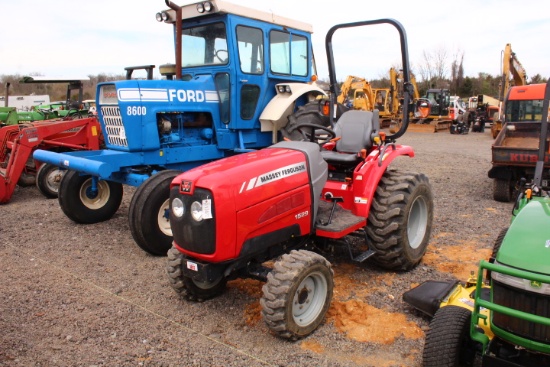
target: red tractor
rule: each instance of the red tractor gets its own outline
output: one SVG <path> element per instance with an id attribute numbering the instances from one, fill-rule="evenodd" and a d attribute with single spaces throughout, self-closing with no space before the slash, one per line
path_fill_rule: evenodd
<path id="1" fill-rule="evenodd" d="M 228 279 L 253 278 L 265 281 L 261 302 L 263 316 L 269 328 L 280 337 L 295 340 L 311 333 L 321 324 L 330 305 L 333 291 L 333 273 L 330 262 L 317 252 L 335 244 L 346 246 L 354 261 L 362 262 L 369 258 L 384 268 L 399 271 L 410 270 L 421 261 L 429 241 L 433 217 L 433 201 L 431 187 L 426 176 L 420 173 L 400 172 L 389 168 L 390 163 L 399 156 L 414 157 L 414 149 L 394 142 L 407 130 L 410 104 L 413 90 L 409 80 L 409 67 L 404 28 L 395 20 L 384 19 L 333 26 L 326 39 L 332 100 L 328 104 L 331 127 L 324 127 L 308 122 L 295 121 L 285 132 L 290 135 L 298 133 L 312 141 L 284 141 L 264 149 L 219 160 L 182 173 L 172 181 L 170 189 L 170 222 L 174 238 L 173 247 L 169 250 L 167 270 L 172 287 L 186 300 L 201 301 L 222 294 Z M 396 134 L 386 136 L 381 130 L 377 111 L 348 110 L 334 122 L 337 92 L 331 40 L 333 33 L 340 28 L 378 24 L 394 25 L 400 33 L 405 90 L 402 126 Z M 360 237 L 360 250 L 354 250 L 352 237 Z"/>

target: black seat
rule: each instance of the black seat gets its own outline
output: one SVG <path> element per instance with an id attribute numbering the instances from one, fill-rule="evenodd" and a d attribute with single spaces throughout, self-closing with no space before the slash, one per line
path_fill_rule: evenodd
<path id="1" fill-rule="evenodd" d="M 336 137 L 340 138 L 336 143 L 335 150 L 324 150 L 321 152 L 324 160 L 328 163 L 334 165 L 352 165 L 357 164 L 361 159 L 360 152 L 364 149 L 370 149 L 373 143 L 373 139 L 378 133 L 380 129 L 379 124 L 379 110 L 370 111 L 351 110 L 344 113 L 339 119 L 335 125 L 334 129 Z"/>

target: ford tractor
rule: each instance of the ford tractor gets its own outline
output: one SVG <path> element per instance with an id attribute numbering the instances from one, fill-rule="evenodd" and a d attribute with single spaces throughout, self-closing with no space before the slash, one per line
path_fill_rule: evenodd
<path id="1" fill-rule="evenodd" d="M 173 242 L 168 213 L 169 185 L 177 174 L 207 162 L 266 147 L 281 139 L 280 130 L 299 107 L 325 93 L 312 82 L 316 79 L 311 40 L 312 27 L 308 24 L 239 6 L 219 0 L 204 1 L 182 6 L 166 0 L 167 9 L 155 15 L 158 21 L 174 25 L 175 64 L 160 65 L 161 80 L 124 80 L 98 84 L 96 96 L 98 116 L 105 141 L 105 149 L 85 152 L 55 153 L 41 150 L 34 153 L 35 159 L 67 169 L 59 188 L 59 203 L 66 216 L 77 223 L 95 223 L 111 219 L 121 204 L 124 185 L 137 187 L 129 206 L 129 225 L 133 238 L 142 249 L 153 255 L 165 255 Z"/>
<path id="2" fill-rule="evenodd" d="M 423 366 L 428 367 L 465 366 L 470 365 L 520 367 L 550 366 L 550 231 L 548 225 L 550 221 L 550 194 L 542 185 L 545 156 L 548 146 L 547 136 L 550 89 L 550 82 L 545 85 L 540 127 L 540 140 L 534 178 L 522 180 L 522 187 L 514 205 L 510 225 L 501 231 L 494 244 L 490 261 L 481 260 L 477 276 L 473 275 L 464 285 L 454 281 L 446 282 L 428 281 L 405 293 L 403 297 L 411 305 L 433 317 L 426 338 L 423 356 Z"/>
<path id="3" fill-rule="evenodd" d="M 228 280 L 239 278 L 254 278 L 265 282 L 261 301 L 263 317 L 269 328 L 280 337 L 294 340 L 310 334 L 321 324 L 329 307 L 333 291 L 333 273 L 330 262 L 320 254 L 334 249 L 337 244 L 358 263 L 371 259 L 383 268 L 401 271 L 412 269 L 421 261 L 429 241 L 433 217 L 433 197 L 428 179 L 424 174 L 400 171 L 389 167 L 393 160 L 401 156 L 414 157 L 413 148 L 395 143 L 408 127 L 408 109 L 413 91 L 409 78 L 409 68 L 405 32 L 400 23 L 391 18 L 336 25 L 327 33 L 326 42 L 330 79 L 329 128 L 300 120 L 284 131 L 291 135 L 298 131 L 310 141 L 283 141 L 261 150 L 227 158 L 201 166 L 178 175 L 170 184 L 170 221 L 175 243 L 168 253 L 167 271 L 171 285 L 182 298 L 192 301 L 202 301 L 222 293 Z M 385 135 L 380 128 L 378 111 L 348 110 L 335 120 L 337 88 L 331 37 L 338 29 L 386 24 L 394 26 L 400 34 L 402 59 L 405 86 L 403 123 L 395 135 Z"/>

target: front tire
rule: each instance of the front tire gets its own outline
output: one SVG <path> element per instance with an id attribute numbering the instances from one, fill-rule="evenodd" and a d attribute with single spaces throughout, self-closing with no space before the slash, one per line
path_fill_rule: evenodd
<path id="1" fill-rule="evenodd" d="M 431 188 L 428 179 L 425 175 L 417 173 L 403 173 L 388 170 L 384 173 L 376 190 L 370 210 L 366 229 L 368 244 L 377 253 L 371 258 L 381 267 L 392 270 L 409 270 L 418 264 L 426 251 L 430 236 L 433 219 L 433 200 Z"/>
<path id="2" fill-rule="evenodd" d="M 129 209 L 129 226 L 133 237 L 137 245 L 142 249 L 148 253 L 155 256 L 166 256 L 167 252 L 172 247 L 173 236 L 169 219 L 169 199 L 170 193 L 169 189 L 171 181 L 181 172 L 174 170 L 165 170 L 158 173 L 149 178 L 139 186 L 132 198 Z"/>
<path id="3" fill-rule="evenodd" d="M 298 251 L 294 250 L 289 254 L 285 254 L 275 263 L 274 268 L 268 275 L 266 284 L 262 287 L 263 295 L 260 301 L 264 320 L 271 331 L 280 337 L 287 339 L 296 340 L 312 333 L 323 321 L 330 305 L 333 292 L 333 272 L 329 262 L 322 256 L 313 252 L 304 250 Z"/>
<path id="4" fill-rule="evenodd" d="M 110 219 L 116 212 L 121 204 L 123 193 L 123 188 L 122 184 L 116 182 L 100 180 L 97 185 L 98 191 L 95 195 L 91 192 L 92 182 L 92 177 L 89 175 L 81 175 L 75 171 L 68 171 L 61 181 L 59 189 L 59 204 L 66 216 L 77 223 L 86 224 L 98 223 Z"/>
<path id="5" fill-rule="evenodd" d="M 441 308 L 435 313 L 434 317 L 430 323 L 430 328 L 427 333 L 423 353 L 423 367 L 450 367 L 471 366 L 475 359 L 476 352 L 475 343 L 470 337 L 471 311 L 462 307 L 450 305 Z"/>
<path id="6" fill-rule="evenodd" d="M 223 293 L 226 286 L 226 278 L 222 277 L 213 282 L 198 282 L 184 275 L 182 270 L 185 265 L 185 258 L 181 252 L 174 247 L 171 247 L 167 254 L 168 259 L 167 272 L 171 286 L 181 298 L 190 301 L 202 302 L 202 301 L 213 298 Z"/>
<path id="7" fill-rule="evenodd" d="M 66 171 L 58 167 L 47 163 L 43 163 L 40 167 L 37 173 L 36 178 L 36 185 L 40 192 L 47 198 L 57 198 L 59 193 L 59 189 L 60 183 Z"/>

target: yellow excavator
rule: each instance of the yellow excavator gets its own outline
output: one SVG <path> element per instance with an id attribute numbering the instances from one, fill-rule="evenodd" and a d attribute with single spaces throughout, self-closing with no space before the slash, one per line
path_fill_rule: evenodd
<path id="1" fill-rule="evenodd" d="M 341 87 L 341 92 L 337 98 L 337 102 L 351 108 L 359 110 L 368 110 L 372 111 L 374 108 L 373 91 L 369 82 L 363 78 L 351 75 L 346 78 Z M 353 97 L 351 97 L 349 93 L 353 91 Z"/>
<path id="2" fill-rule="evenodd" d="M 499 111 L 498 116 L 493 116 L 493 123 L 491 127 L 492 135 L 494 139 L 502 129 L 503 112 L 503 102 L 506 98 L 511 87 L 514 86 L 520 86 L 527 85 L 527 76 L 524 68 L 517 58 L 515 53 L 512 51 L 511 44 L 507 43 L 503 53 L 502 68 L 501 81 L 499 87 Z"/>

